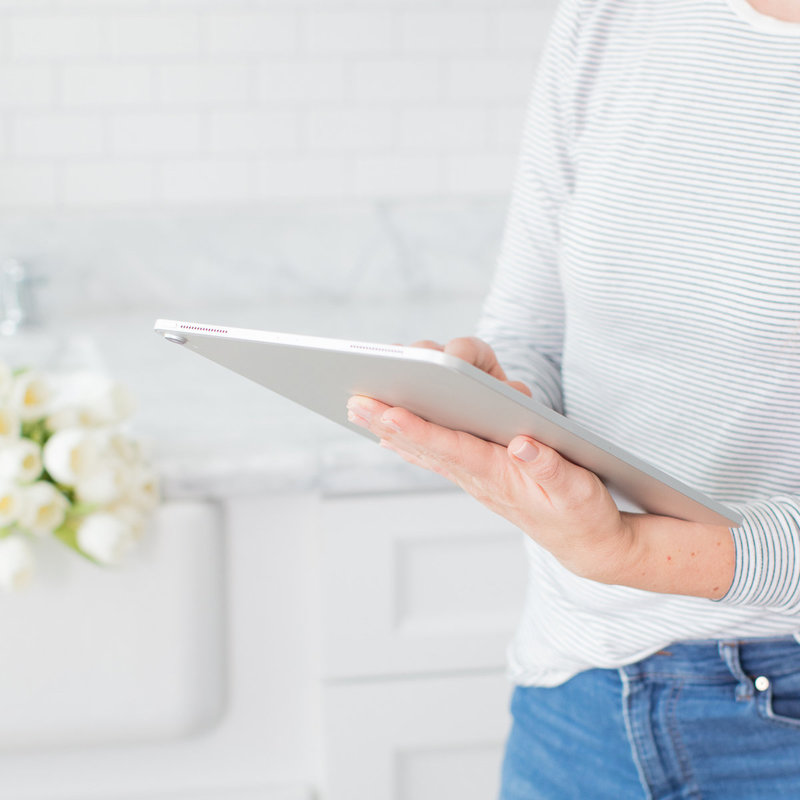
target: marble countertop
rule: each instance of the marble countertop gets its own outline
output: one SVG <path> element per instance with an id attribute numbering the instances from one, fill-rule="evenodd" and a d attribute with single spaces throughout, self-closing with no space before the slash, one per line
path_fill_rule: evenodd
<path id="1" fill-rule="evenodd" d="M 411 466 L 368 440 L 206 360 L 168 344 L 151 331 L 156 317 L 187 319 L 185 309 L 158 308 L 152 315 L 94 316 L 67 324 L 57 339 L 46 329 L 21 336 L 9 344 L 17 348 L 17 361 L 33 363 L 55 359 L 61 365 L 103 369 L 127 385 L 137 399 L 138 410 L 131 423 L 132 432 L 145 442 L 161 475 L 165 498 L 224 498 L 239 494 L 316 490 L 332 495 L 449 488 L 445 479 Z M 248 327 L 377 342 L 408 342 L 421 338 L 444 340 L 456 335 L 468 335 L 474 328 L 482 297 L 468 295 L 410 302 L 372 302 L 355 306 L 333 300 L 249 307 L 199 309 L 190 320 L 234 327 Z"/>

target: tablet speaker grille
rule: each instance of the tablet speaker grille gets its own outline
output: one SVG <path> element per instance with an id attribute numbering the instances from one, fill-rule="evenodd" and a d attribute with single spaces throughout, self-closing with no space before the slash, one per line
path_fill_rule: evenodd
<path id="1" fill-rule="evenodd" d="M 227 334 L 229 330 L 225 329 L 197 326 L 193 325 L 181 324 L 180 327 L 181 329 L 205 332 L 222 333 Z"/>
<path id="2" fill-rule="evenodd" d="M 402 354 L 403 350 L 400 348 L 395 348 L 388 346 L 354 344 L 350 344 L 350 349 L 363 351 L 387 353 L 398 354 Z"/>

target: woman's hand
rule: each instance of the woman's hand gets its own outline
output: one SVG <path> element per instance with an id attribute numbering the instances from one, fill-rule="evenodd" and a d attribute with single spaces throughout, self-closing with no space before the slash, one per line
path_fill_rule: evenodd
<path id="1" fill-rule="evenodd" d="M 553 554 L 568 570 L 588 579 L 654 591 L 717 599 L 724 596 L 733 579 L 736 555 L 729 527 L 696 523 L 655 515 L 621 513 L 598 476 L 564 459 L 558 452 L 526 436 L 517 436 L 505 447 L 430 423 L 401 408 L 393 408 L 370 398 L 350 397 L 347 418 L 378 436 L 383 446 L 398 453 L 407 461 L 445 476 L 492 510 L 511 521 L 537 543 Z M 477 338 L 460 338 L 444 346 L 426 340 L 414 346 L 429 347 L 460 357 L 530 396 L 530 390 L 524 384 L 508 380 L 491 347 Z"/>
<path id="2" fill-rule="evenodd" d="M 630 560 L 634 541 L 632 529 L 597 476 L 563 458 L 554 450 L 528 437 L 518 436 L 505 448 L 462 432 L 449 430 L 423 420 L 404 409 L 391 407 L 366 397 L 352 397 L 348 404 L 348 417 L 380 438 L 382 445 L 396 452 L 406 460 L 445 476 L 494 511 L 508 519 L 575 573 L 599 581 L 616 583 L 621 566 Z"/>

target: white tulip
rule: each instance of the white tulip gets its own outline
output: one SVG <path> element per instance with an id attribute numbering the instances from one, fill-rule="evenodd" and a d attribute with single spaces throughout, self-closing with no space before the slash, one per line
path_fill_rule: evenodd
<path id="1" fill-rule="evenodd" d="M 148 514 L 141 509 L 124 502 L 120 503 L 116 503 L 108 507 L 107 511 L 120 519 L 130 527 L 133 538 L 137 542 L 143 538 L 147 526 Z"/>
<path id="2" fill-rule="evenodd" d="M 0 407 L 0 440 L 6 438 L 18 438 L 21 434 L 21 421 L 18 414 L 9 407 Z"/>
<path id="3" fill-rule="evenodd" d="M 19 515 L 21 507 L 21 499 L 19 487 L 13 483 L 9 482 L 0 482 L 0 528 L 5 527 L 16 521 Z"/>
<path id="4" fill-rule="evenodd" d="M 37 535 L 44 535 L 52 532 L 62 525 L 70 505 L 69 500 L 50 483 L 45 481 L 40 481 L 21 489 L 21 506 L 18 518 L 18 524 L 21 528 Z"/>
<path id="5" fill-rule="evenodd" d="M 159 501 L 159 488 L 158 479 L 155 471 L 144 465 L 139 465 L 130 470 L 130 475 L 127 495 L 127 499 L 132 505 L 145 511 L 153 510 Z"/>
<path id="6" fill-rule="evenodd" d="M 55 432 L 45 444 L 43 453 L 44 465 L 48 473 L 56 482 L 73 487 L 82 479 L 86 479 L 96 471 L 100 462 L 100 454 L 97 440 L 92 433 L 80 428 L 70 428 Z"/>
<path id="7" fill-rule="evenodd" d="M 99 462 L 96 469 L 86 476 L 79 477 L 75 486 L 78 498 L 83 502 L 95 504 L 106 505 L 116 502 L 122 497 L 128 487 L 129 479 L 129 470 L 121 463 L 113 459 L 108 458 Z"/>
<path id="8" fill-rule="evenodd" d="M 89 556 L 102 564 L 109 565 L 119 565 L 135 546 L 137 537 L 131 525 L 119 516 L 108 512 L 97 512 L 87 516 L 80 525 L 77 532 L 77 543 L 80 549 Z"/>
<path id="9" fill-rule="evenodd" d="M 35 480 L 42 474 L 42 452 L 38 444 L 25 438 L 17 439 L 0 439 L 0 480 L 15 481 L 22 483 L 29 483 Z"/>
<path id="10" fill-rule="evenodd" d="M 6 591 L 12 591 L 22 589 L 31 582 L 34 572 L 34 554 L 29 542 L 20 535 L 12 535 L 0 539 L 0 588 Z"/>
<path id="11" fill-rule="evenodd" d="M 42 374 L 36 371 L 28 371 L 14 378 L 9 393 L 9 403 L 23 421 L 33 420 L 47 415 L 52 398 L 52 387 Z"/>
<path id="12" fill-rule="evenodd" d="M 78 408 L 70 406 L 60 407 L 50 413 L 46 420 L 46 425 L 49 430 L 53 432 L 60 431 L 67 428 L 81 427 L 81 415 Z"/>
<path id="13" fill-rule="evenodd" d="M 130 466 L 137 464 L 142 459 L 141 447 L 137 441 L 117 431 L 113 431 L 106 434 L 103 439 L 103 446 L 111 456 Z"/>
<path id="14" fill-rule="evenodd" d="M 73 374 L 66 382 L 65 391 L 66 405 L 74 407 L 77 411 L 80 424 L 89 427 L 96 427 L 116 424 L 130 417 L 135 409 L 135 402 L 131 393 L 125 386 L 109 377 L 98 373 L 82 372 Z"/>
<path id="15" fill-rule="evenodd" d="M 9 392 L 13 381 L 13 373 L 10 366 L 6 363 L 0 360 L 0 400 L 3 400 Z"/>
<path id="16" fill-rule="evenodd" d="M 109 380 L 101 393 L 94 399 L 94 403 L 88 409 L 92 419 L 99 425 L 117 424 L 130 418 L 136 410 L 136 402 L 132 393 L 126 386 L 121 383 Z"/>

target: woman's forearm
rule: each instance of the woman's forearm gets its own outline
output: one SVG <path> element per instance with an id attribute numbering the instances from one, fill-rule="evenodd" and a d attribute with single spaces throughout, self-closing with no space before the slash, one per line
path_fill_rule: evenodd
<path id="1" fill-rule="evenodd" d="M 703 597 L 716 600 L 724 596 L 733 581 L 735 562 L 734 542 L 729 527 L 690 522 L 662 516 L 623 513 L 622 517 L 631 530 L 633 544 L 625 561 L 619 565 L 619 571 L 600 578 L 603 582 L 623 585 L 655 592 Z"/>

